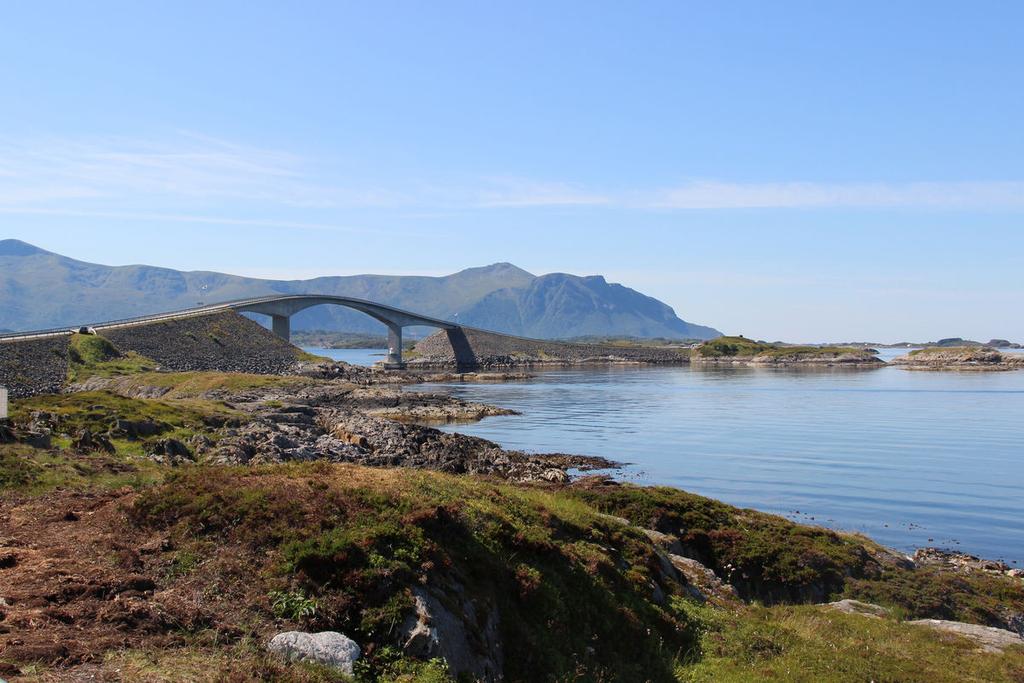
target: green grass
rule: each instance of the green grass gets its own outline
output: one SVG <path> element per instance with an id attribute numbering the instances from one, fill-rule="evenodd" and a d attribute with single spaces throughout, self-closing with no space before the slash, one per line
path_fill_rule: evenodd
<path id="1" fill-rule="evenodd" d="M 158 367 L 157 363 L 134 352 L 122 353 L 107 340 L 99 335 L 74 334 L 71 338 L 69 349 L 69 359 L 68 382 L 81 382 L 93 377 L 112 377 L 150 371 Z"/>
<path id="2" fill-rule="evenodd" d="M 999 655 L 979 653 L 971 641 L 939 635 L 929 630 L 892 620 L 838 613 L 821 607 L 744 608 L 734 612 L 703 610 L 708 617 L 701 641 L 702 657 L 677 669 L 678 680 L 687 682 L 742 683 L 755 680 L 771 680 L 816 683 L 845 683 L 849 681 L 870 681 L 898 683 L 959 683 L 963 681 L 1020 681 L 1024 676 L 1024 647 Z"/>
<path id="3" fill-rule="evenodd" d="M 75 454 L 60 450 L 42 450 L 20 445 L 2 445 L 0 449 L 0 494 L 11 493 L 34 496 L 50 492 L 58 488 L 71 490 L 98 489 L 118 489 L 125 486 L 140 489 L 160 481 L 167 472 L 164 468 L 146 459 L 96 453 L 87 455 Z"/>
<path id="4" fill-rule="evenodd" d="M 129 398 L 107 391 L 91 391 L 68 394 L 44 395 L 22 399 L 12 405 L 11 418 L 15 423 L 27 423 L 33 411 L 42 411 L 58 416 L 58 433 L 74 434 L 77 430 L 88 429 L 94 433 L 104 433 L 111 429 L 117 419 L 136 421 L 151 421 L 163 425 L 165 432 L 180 430 L 186 433 L 195 433 L 240 414 L 219 402 L 195 399 L 191 400 L 141 399 Z"/>
<path id="5" fill-rule="evenodd" d="M 161 396 L 164 400 L 195 398 L 214 391 L 234 392 L 269 387 L 284 389 L 297 388 L 308 385 L 314 381 L 307 378 L 297 377 L 211 371 L 204 372 L 144 372 L 119 380 L 118 389 L 123 393 L 129 393 L 134 389 L 143 389 L 153 387 L 168 390 Z"/>
<path id="6" fill-rule="evenodd" d="M 16 424 L 26 424 L 35 410 L 55 415 L 56 426 L 53 441 L 54 451 L 35 454 L 31 460 L 36 461 L 50 457 L 57 459 L 48 470 L 49 476 L 35 480 L 31 490 L 44 491 L 60 485 L 83 487 L 92 479 L 104 486 L 119 482 L 129 484 L 157 480 L 161 470 L 146 457 L 152 439 L 175 439 L 185 442 L 200 432 L 212 435 L 213 428 L 237 417 L 239 413 L 219 402 L 195 399 L 176 400 L 132 399 L 107 391 L 93 391 L 67 394 L 37 396 L 20 400 L 13 406 L 12 419 Z M 133 439 L 123 435 L 110 437 L 117 453 L 90 468 L 77 462 L 83 456 L 60 451 L 70 448 L 73 436 L 86 429 L 95 434 L 108 434 L 119 419 L 134 422 L 150 422 L 156 425 L 157 434 L 147 439 Z M 0 446 L 0 452 L 6 452 L 7 447 Z M 23 465 L 32 470 L 31 462 Z M 90 457 L 99 458 L 94 452 Z"/>
<path id="7" fill-rule="evenodd" d="M 693 351 L 695 356 L 710 358 L 733 357 L 753 356 L 773 348 L 771 345 L 751 340 L 741 337 L 735 337 L 723 336 L 703 343 Z"/>

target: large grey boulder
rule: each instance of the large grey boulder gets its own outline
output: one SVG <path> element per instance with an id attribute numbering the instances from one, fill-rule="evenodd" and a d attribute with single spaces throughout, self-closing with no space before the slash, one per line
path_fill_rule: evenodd
<path id="1" fill-rule="evenodd" d="M 316 663 L 336 668 L 346 675 L 353 675 L 353 664 L 360 658 L 361 652 L 359 646 L 352 640 L 340 633 L 331 631 L 311 633 L 293 631 L 278 634 L 272 638 L 268 645 L 268 650 L 291 661 L 303 661 Z"/>

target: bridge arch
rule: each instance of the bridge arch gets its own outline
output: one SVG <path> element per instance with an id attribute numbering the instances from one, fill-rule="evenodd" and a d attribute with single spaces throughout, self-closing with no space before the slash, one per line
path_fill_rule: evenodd
<path id="1" fill-rule="evenodd" d="M 403 368 L 402 353 L 402 329 L 407 326 L 426 326 L 445 330 L 454 346 L 462 331 L 457 324 L 369 301 L 356 298 L 326 295 L 280 295 L 230 302 L 224 305 L 240 313 L 247 312 L 271 316 L 273 333 L 290 342 L 291 316 L 310 307 L 327 304 L 344 306 L 364 313 L 383 323 L 388 329 L 388 354 L 385 360 L 385 368 Z"/>

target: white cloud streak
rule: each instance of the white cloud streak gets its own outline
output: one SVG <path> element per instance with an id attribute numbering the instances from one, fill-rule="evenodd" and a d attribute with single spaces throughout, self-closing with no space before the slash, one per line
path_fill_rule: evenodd
<path id="1" fill-rule="evenodd" d="M 709 181 L 696 181 L 659 193 L 646 203 L 649 207 L 671 209 L 809 208 L 893 208 L 897 207 L 931 209 L 989 208 L 1024 209 L 1024 181 L 964 182 L 860 183 L 825 183 L 803 182 L 771 183 L 733 183 Z"/>
<path id="2" fill-rule="evenodd" d="M 393 209 L 424 211 L 482 211 L 542 208 L 602 208 L 666 211 L 756 209 L 819 209 L 1024 210 L 1024 180 L 902 183 L 738 182 L 700 179 L 669 187 L 596 189 L 576 183 L 500 176 L 445 183 L 410 182 L 397 187 L 371 187 L 360 180 L 340 179 L 316 170 L 315 162 L 292 153 L 243 145 L 191 133 L 182 133 L 161 142 L 125 138 L 18 140 L 0 138 L 0 212 L 34 214 L 46 210 L 67 212 L 63 215 L 142 218 L 230 224 L 338 228 L 314 222 L 268 221 L 211 216 L 210 205 L 222 210 L 272 206 L 291 211 L 326 209 Z"/>
<path id="3" fill-rule="evenodd" d="M 57 139 L 26 141 L 0 139 L 0 203 L 8 205 L 61 201 L 75 199 L 104 199 L 171 198 L 195 201 L 212 200 L 256 201 L 302 208 L 329 208 L 341 205 L 356 206 L 394 205 L 402 199 L 387 192 L 320 183 L 308 169 L 308 161 L 289 153 L 244 146 L 207 137 L 184 133 L 167 142 L 153 142 L 122 138 L 106 138 L 89 140 Z"/>
<path id="4" fill-rule="evenodd" d="M 129 212 L 27 207 L 10 207 L 0 206 L 0 214 L 31 215 L 44 215 L 77 218 L 103 218 L 121 221 L 142 222 L 164 222 L 257 227 L 284 228 L 331 232 L 374 233 L 374 229 L 338 225 L 334 224 L 266 219 L 252 219 L 205 215 L 152 212 Z"/>

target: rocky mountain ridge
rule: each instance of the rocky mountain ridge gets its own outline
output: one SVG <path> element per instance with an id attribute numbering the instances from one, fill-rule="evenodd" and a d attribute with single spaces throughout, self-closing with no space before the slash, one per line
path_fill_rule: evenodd
<path id="1" fill-rule="evenodd" d="M 187 272 L 145 265 L 109 266 L 78 261 L 17 240 L 0 240 L 0 329 L 25 330 L 52 328 L 189 308 L 199 305 L 264 295 L 312 293 L 362 298 L 495 331 L 552 338 L 585 334 L 625 335 L 642 337 L 705 338 L 717 336 L 716 330 L 682 321 L 668 305 L 626 287 L 607 283 L 602 276 L 580 277 L 561 273 L 537 276 L 506 262 L 467 270 L 441 277 L 374 275 L 324 277 L 307 280 L 267 280 L 206 271 Z M 315 330 L 382 334 L 383 326 L 363 314 L 338 306 L 317 306 L 294 316 L 292 330 Z"/>

